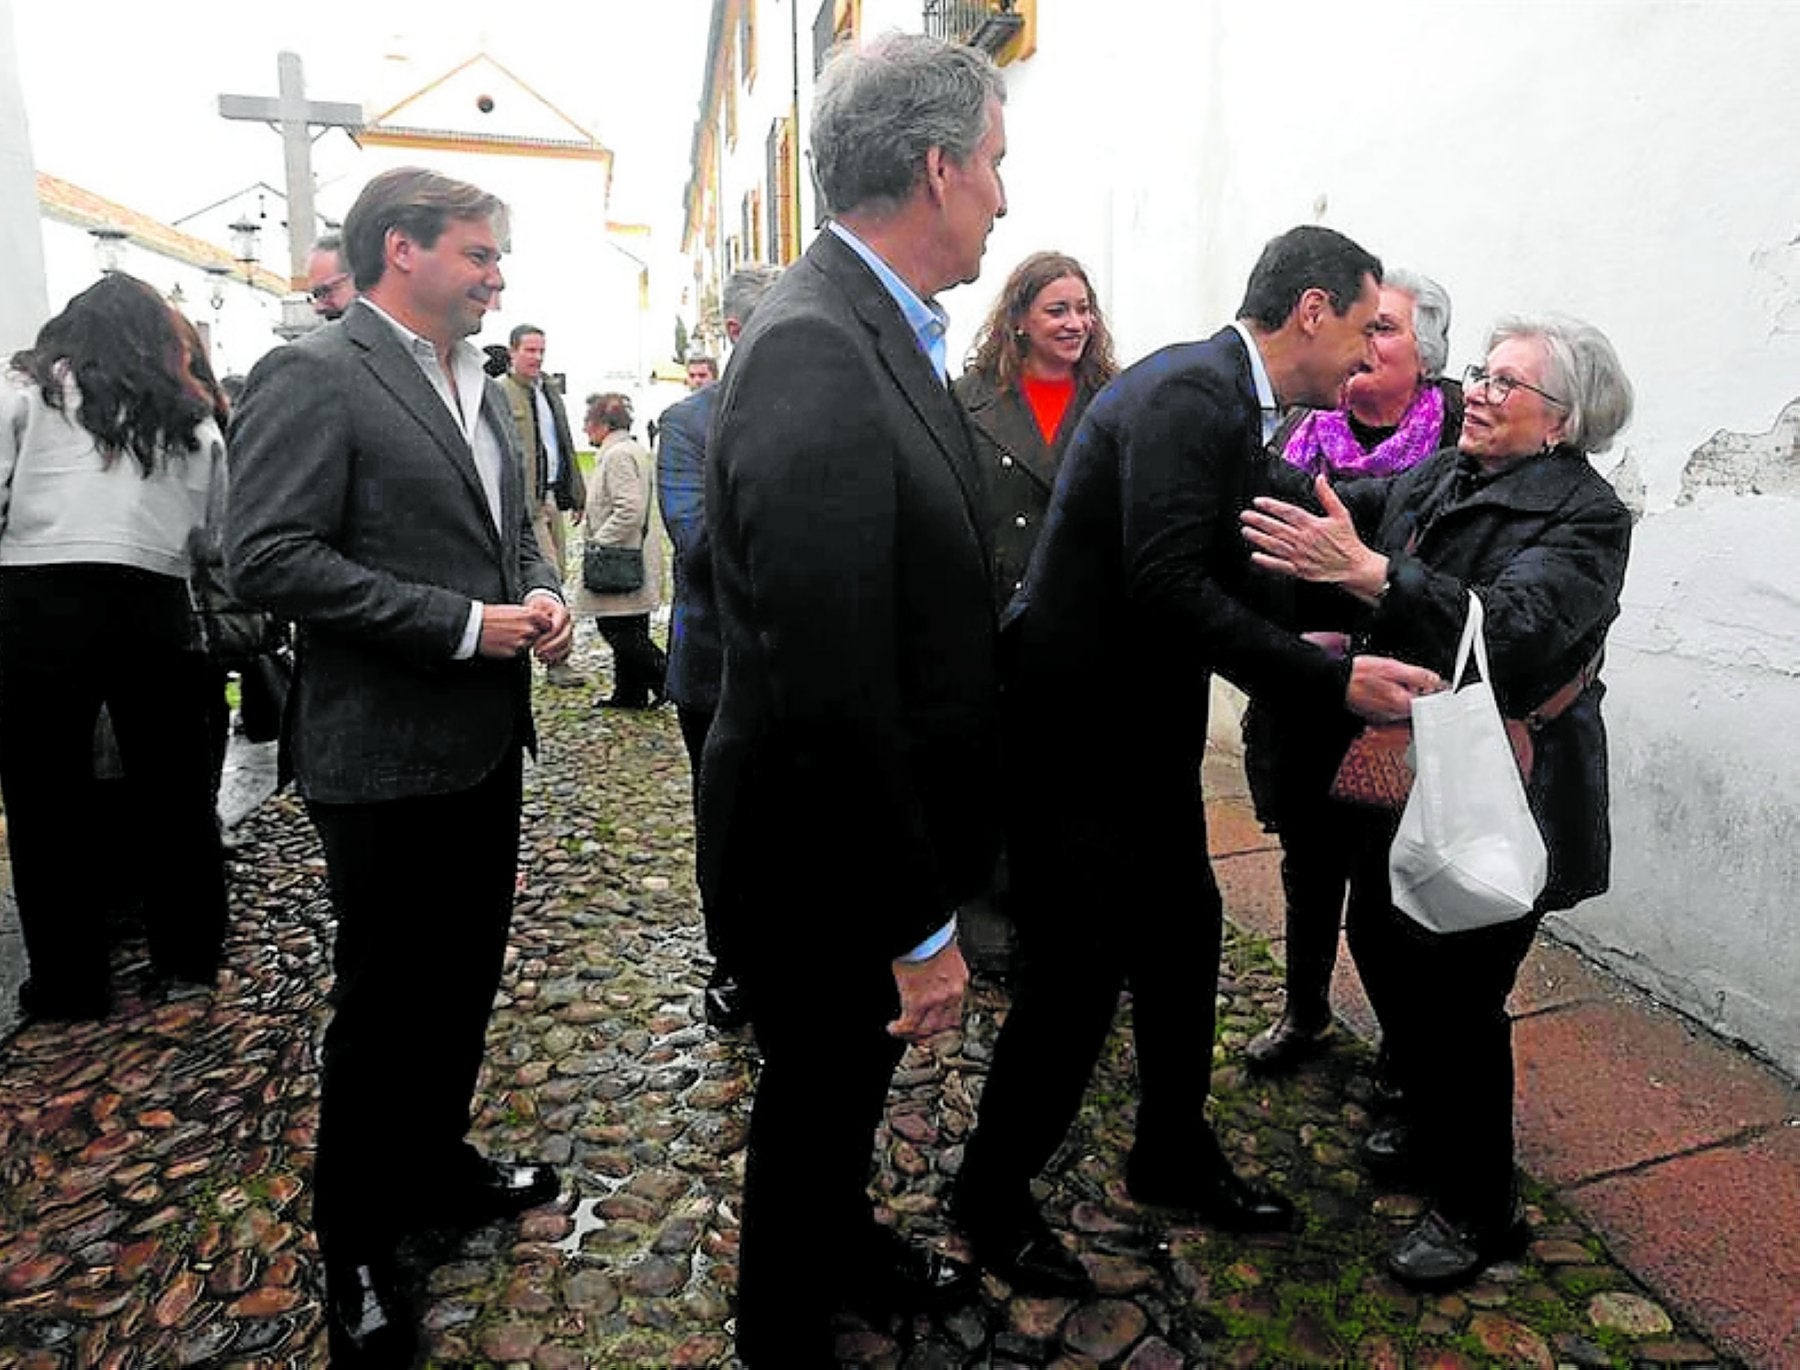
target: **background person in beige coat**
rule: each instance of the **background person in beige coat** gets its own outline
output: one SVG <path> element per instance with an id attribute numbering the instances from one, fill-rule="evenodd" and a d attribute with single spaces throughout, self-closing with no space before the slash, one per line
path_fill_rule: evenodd
<path id="1" fill-rule="evenodd" d="M 645 565 L 645 581 L 638 591 L 600 594 L 581 586 L 571 607 L 574 615 L 592 615 L 614 658 L 614 693 L 595 702 L 597 707 L 645 709 L 664 703 L 667 657 L 649 636 L 649 617 L 661 601 L 664 557 L 660 522 L 654 512 L 654 461 L 649 451 L 629 436 L 633 415 L 628 397 L 610 392 L 589 397 L 584 429 L 598 451 L 586 505 L 586 542 L 593 545 L 642 548 Z"/>

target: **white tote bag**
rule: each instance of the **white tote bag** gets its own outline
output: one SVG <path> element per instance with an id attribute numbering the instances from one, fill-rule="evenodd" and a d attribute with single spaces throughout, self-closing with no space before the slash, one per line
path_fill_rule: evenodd
<path id="1" fill-rule="evenodd" d="M 1459 645 L 1451 690 L 1414 699 L 1412 710 L 1415 780 L 1390 851 L 1391 892 L 1395 905 L 1423 927 L 1438 933 L 1454 933 L 1518 919 L 1531 911 L 1547 880 L 1547 850 L 1528 805 L 1520 774 L 1490 686 L 1481 601 L 1471 592 L 1468 619 Z M 1472 654 L 1481 679 L 1461 684 Z"/>

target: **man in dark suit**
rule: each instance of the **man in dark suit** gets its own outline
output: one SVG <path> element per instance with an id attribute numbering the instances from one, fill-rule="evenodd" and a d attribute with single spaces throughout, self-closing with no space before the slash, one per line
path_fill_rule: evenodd
<path id="1" fill-rule="evenodd" d="M 509 1215 L 555 1196 L 557 1177 L 548 1166 L 502 1164 L 480 1156 L 464 1137 L 507 936 L 519 837 L 522 749 L 533 744 L 527 652 L 553 663 L 567 655 L 572 632 L 555 573 L 539 552 L 505 401 L 470 342 L 499 289 L 504 205 L 478 188 L 411 167 L 382 174 L 367 184 L 345 221 L 345 240 L 361 296 L 341 320 L 267 356 L 253 371 L 232 431 L 227 567 L 241 596 L 298 623 L 295 676 L 288 723 L 295 775 L 325 849 L 336 915 L 334 1011 L 324 1042 L 314 1215 L 326 1264 L 328 1326 L 334 1367 L 408 1365 L 416 1335 L 392 1266 L 396 1241 L 412 1227 Z"/>
<path id="2" fill-rule="evenodd" d="M 711 383 L 663 412 L 657 451 L 657 505 L 673 548 L 674 585 L 665 693 L 674 701 L 690 765 L 696 826 L 699 822 L 703 745 L 717 707 L 722 651 L 713 594 L 704 505 L 706 442 L 719 391 Z M 722 950 L 719 910 L 709 903 L 704 906 L 707 945 L 714 962 L 702 1005 L 708 1023 L 724 1031 L 741 1027 L 746 1020 L 739 977 Z M 734 345 L 759 302 L 780 275 L 780 267 L 755 265 L 738 269 L 728 277 L 720 294 L 724 331 Z"/>
<path id="3" fill-rule="evenodd" d="M 957 1024 L 967 972 L 954 939 L 953 909 L 983 887 L 996 856 L 994 623 L 977 472 L 964 419 L 945 385 L 940 289 L 975 278 L 993 220 L 1004 212 L 1002 80 L 983 54 L 922 36 L 892 36 L 834 58 L 819 82 L 813 136 L 814 163 L 833 221 L 761 303 L 725 374 L 711 436 L 705 505 L 724 651 L 723 689 L 704 753 L 703 888 L 725 913 L 725 935 L 765 1060 L 753 1109 L 744 1200 L 738 1310 L 739 1354 L 757 1369 L 831 1366 L 830 1315 L 844 1302 L 874 1314 L 959 1296 L 970 1288 L 967 1270 L 913 1248 L 874 1222 L 865 1188 L 873 1135 L 902 1046 Z"/>
<path id="4" fill-rule="evenodd" d="M 1023 964 L 954 1197 L 956 1211 L 982 1264 L 1016 1285 L 1056 1294 L 1081 1291 L 1086 1277 L 1042 1221 L 1028 1189 L 1071 1125 L 1126 985 L 1131 989 L 1140 1096 L 1126 1186 L 1138 1201 L 1183 1209 L 1227 1230 L 1281 1230 L 1294 1216 L 1285 1199 L 1232 1171 L 1203 1112 L 1208 1092 L 1223 908 L 1208 860 L 1200 775 L 1213 670 L 1249 691 L 1313 711 L 1348 709 L 1368 719 L 1405 716 L 1413 694 L 1436 687 L 1433 673 L 1382 658 L 1335 659 L 1263 616 L 1263 592 L 1237 528 L 1237 514 L 1281 472 L 1264 450 L 1282 406 L 1334 404 L 1340 386 L 1368 358 L 1381 264 L 1339 233 L 1301 227 L 1270 242 L 1252 275 L 1238 322 L 1207 341 L 1165 348 L 1121 375 L 1089 407 L 1066 455 L 1035 556 L 1002 630 L 1010 669 L 1007 717 L 1008 842 Z M 1095 679 L 1129 678 L 1132 695 L 1113 710 L 1070 713 L 1070 702 L 1090 700 Z"/>

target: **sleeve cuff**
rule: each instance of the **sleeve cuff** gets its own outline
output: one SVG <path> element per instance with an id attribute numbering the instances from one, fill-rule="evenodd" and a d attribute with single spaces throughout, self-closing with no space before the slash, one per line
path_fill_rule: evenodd
<path id="1" fill-rule="evenodd" d="M 479 644 L 484 606 L 481 601 L 471 601 L 469 614 L 461 640 L 453 656 L 454 660 L 469 660 L 475 656 Z"/>
<path id="2" fill-rule="evenodd" d="M 957 931 L 957 917 L 953 913 L 948 921 L 934 933 L 909 952 L 895 959 L 903 962 L 916 963 L 928 960 L 943 950 L 955 936 Z"/>

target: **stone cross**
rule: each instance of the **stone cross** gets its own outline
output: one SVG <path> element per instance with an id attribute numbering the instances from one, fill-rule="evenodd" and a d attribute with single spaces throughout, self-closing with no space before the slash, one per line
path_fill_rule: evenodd
<path id="1" fill-rule="evenodd" d="M 278 58 L 279 98 L 223 94 L 218 97 L 220 115 L 228 119 L 261 121 L 278 126 L 284 143 L 290 258 L 290 279 L 297 283 L 306 277 L 306 260 L 313 243 L 316 223 L 310 153 L 314 127 L 359 130 L 365 122 L 360 104 L 310 101 L 305 98 L 301 58 L 294 52 L 281 52 Z"/>

